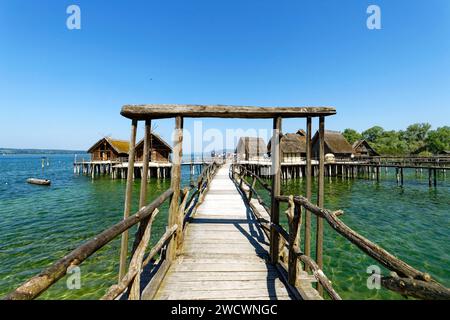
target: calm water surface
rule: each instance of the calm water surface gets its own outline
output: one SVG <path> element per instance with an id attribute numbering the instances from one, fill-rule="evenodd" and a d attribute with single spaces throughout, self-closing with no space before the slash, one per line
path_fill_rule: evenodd
<path id="1" fill-rule="evenodd" d="M 106 178 L 93 179 L 73 174 L 73 155 L 49 155 L 49 164 L 42 173 L 40 156 L 0 156 L 0 296 L 4 295 L 82 243 L 118 221 L 122 218 L 125 181 Z M 334 178 L 325 183 L 326 207 L 333 210 L 342 209 L 345 213 L 342 219 L 351 227 L 417 268 L 425 270 L 445 285 L 450 287 L 450 238 L 449 234 L 450 220 L 449 210 L 450 200 L 450 179 L 440 176 L 438 189 L 428 188 L 428 176 L 416 177 L 415 172 L 407 170 L 403 189 L 396 185 L 393 172 L 383 176 L 380 183 L 364 180 L 345 180 Z M 326 226 L 325 230 L 324 257 L 325 271 L 342 297 L 349 299 L 398 299 L 402 297 L 385 290 L 368 290 L 366 286 L 367 267 L 376 263 Z M 101 297 L 107 288 L 117 281 L 120 237 L 87 259 L 81 266 L 81 290 L 67 290 L 65 278 L 61 280 L 39 298 L 44 299 L 95 299 Z M 168 202 L 166 201 L 155 221 L 152 230 L 152 243 L 156 242 L 164 231 L 167 223 Z M 154 180 L 149 183 L 148 198 L 150 202 L 170 186 L 170 180 Z M 304 180 L 295 180 L 283 185 L 285 194 L 304 192 Z M 29 185 L 24 181 L 31 176 L 52 179 L 52 187 Z M 136 211 L 140 180 L 134 183 L 134 209 Z M 183 185 L 189 184 L 189 170 L 183 170 Z"/>

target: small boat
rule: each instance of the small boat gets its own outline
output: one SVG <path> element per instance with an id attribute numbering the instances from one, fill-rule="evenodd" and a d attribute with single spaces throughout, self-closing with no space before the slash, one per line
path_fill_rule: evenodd
<path id="1" fill-rule="evenodd" d="M 32 184 L 41 185 L 45 185 L 47 186 L 51 184 L 51 180 L 46 179 L 30 178 L 28 180 L 27 178 L 27 183 Z"/>

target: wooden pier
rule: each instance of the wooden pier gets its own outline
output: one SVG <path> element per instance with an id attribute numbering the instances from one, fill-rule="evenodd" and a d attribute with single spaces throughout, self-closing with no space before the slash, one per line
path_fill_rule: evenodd
<path id="1" fill-rule="evenodd" d="M 324 163 L 324 177 L 340 177 L 346 179 L 355 179 L 359 178 L 380 181 L 383 170 L 386 175 L 389 168 L 395 169 L 395 178 L 398 185 L 403 186 L 405 181 L 404 176 L 405 169 L 414 169 L 418 178 L 427 174 L 429 186 L 437 187 L 439 175 L 445 177 L 450 167 L 450 157 L 441 158 L 441 162 L 433 162 L 428 158 L 422 159 L 423 161 L 412 162 L 408 161 L 401 161 L 401 158 L 395 158 L 398 160 L 392 162 L 388 161 L 378 162 L 381 157 L 372 157 L 374 158 L 358 159 L 351 160 L 349 159 Z M 281 163 L 281 179 L 284 180 L 306 178 L 307 172 L 307 161 L 303 160 L 295 163 Z M 241 161 L 237 163 L 242 165 L 249 171 L 262 177 L 271 178 L 271 161 Z M 319 176 L 320 166 L 318 159 L 311 160 L 311 170 L 310 174 L 315 177 Z"/>
<path id="2" fill-rule="evenodd" d="M 146 180 L 149 166 L 148 155 L 152 119 L 175 117 L 175 131 L 170 188 L 149 203 L 146 198 L 148 184 L 140 183 L 139 210 L 131 215 L 133 176 L 128 174 L 124 206 L 123 219 L 86 242 L 7 295 L 4 299 L 34 299 L 67 274 L 72 267 L 79 265 L 97 251 L 119 236 L 122 240 L 119 261 L 118 282 L 110 287 L 103 296 L 104 300 L 123 299 L 273 299 L 319 300 L 327 296 L 335 300 L 342 299 L 324 272 L 323 250 L 333 250 L 323 246 L 324 223 L 392 273 L 379 276 L 380 284 L 386 289 L 419 299 L 450 299 L 450 290 L 437 282 L 429 274 L 416 269 L 348 227 L 339 217 L 343 212 L 324 209 L 324 184 L 325 168 L 324 145 L 325 117 L 335 114 L 334 108 L 300 107 L 249 107 L 178 105 L 123 106 L 121 114 L 131 119 L 131 133 L 128 172 L 134 169 L 136 133 L 138 121 L 145 121 L 144 153 L 142 179 Z M 271 185 L 257 175 L 238 164 L 214 162 L 204 167 L 195 184 L 181 190 L 181 168 L 184 117 L 273 118 Z M 306 118 L 307 140 L 311 141 L 312 118 L 319 118 L 319 144 L 317 203 L 312 203 L 312 167 L 311 144 L 307 143 L 306 172 L 306 191 L 304 195 L 282 195 L 281 190 L 281 166 L 279 144 L 282 118 Z M 159 209 L 166 200 L 170 203 L 166 230 L 154 246 L 148 249 L 152 224 L 158 216 Z M 280 223 L 281 207 L 286 204 L 287 229 Z M 265 202 L 258 192 L 261 188 L 270 194 L 270 202 Z M 129 229 L 138 225 L 132 245 L 129 240 Z"/>
<path id="3" fill-rule="evenodd" d="M 203 202 L 198 208 L 195 216 L 191 218 L 185 232 L 183 249 L 171 265 L 157 291 L 152 296 L 152 287 L 142 293 L 142 299 L 263 299 L 268 300 L 293 298 L 294 296 L 280 278 L 276 267 L 269 263 L 268 245 L 269 241 L 258 222 L 248 208 L 230 177 L 230 165 L 227 164 L 220 168 L 211 183 Z"/>
<path id="4" fill-rule="evenodd" d="M 127 179 L 128 173 L 128 162 L 114 161 L 76 161 L 74 164 L 74 174 L 91 176 L 92 178 L 109 175 L 113 179 Z M 154 177 L 157 178 L 170 178 L 172 164 L 169 162 L 148 162 L 148 172 L 146 176 L 148 178 Z M 144 164 L 141 162 L 135 162 L 133 169 L 133 179 L 139 179 L 143 177 Z"/>

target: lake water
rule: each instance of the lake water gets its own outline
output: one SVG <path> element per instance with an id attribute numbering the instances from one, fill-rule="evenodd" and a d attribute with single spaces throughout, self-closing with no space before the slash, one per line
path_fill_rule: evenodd
<path id="1" fill-rule="evenodd" d="M 112 180 L 107 177 L 93 179 L 73 174 L 73 155 L 50 155 L 43 176 L 53 181 L 50 187 L 30 185 L 25 182 L 28 177 L 42 177 L 41 156 L 37 155 L 0 156 L 0 297 L 4 295 L 84 242 L 121 219 L 123 212 L 125 180 Z M 450 245 L 449 226 L 450 184 L 448 179 L 440 175 L 437 188 L 428 188 L 428 176 L 416 177 L 414 171 L 405 171 L 405 187 L 397 187 L 393 172 L 383 173 L 381 181 L 328 179 L 325 185 L 325 203 L 327 208 L 334 210 L 341 209 L 346 212 L 341 218 L 352 228 L 418 269 L 426 271 L 446 286 L 450 286 Z M 354 246 L 338 235 L 326 225 L 324 244 L 324 270 L 341 296 L 347 299 L 398 299 L 402 297 L 386 290 L 369 290 L 366 285 L 367 267 L 376 263 L 364 255 Z M 68 291 L 64 278 L 42 295 L 39 299 L 95 299 L 101 297 L 107 288 L 117 281 L 120 241 L 120 236 L 81 264 L 81 289 Z M 152 242 L 157 241 L 164 231 L 167 221 L 168 202 L 166 200 L 152 227 Z M 170 186 L 170 180 L 153 180 L 149 182 L 148 201 L 156 197 Z M 284 194 L 303 193 L 305 180 L 293 180 L 283 185 Z M 137 203 L 140 181 L 134 181 L 133 211 L 137 210 Z M 189 181 L 189 170 L 183 170 L 183 184 L 187 185 Z M 130 231 L 131 238 L 134 233 L 134 229 Z M 261 191 L 261 196 L 269 197 Z"/>

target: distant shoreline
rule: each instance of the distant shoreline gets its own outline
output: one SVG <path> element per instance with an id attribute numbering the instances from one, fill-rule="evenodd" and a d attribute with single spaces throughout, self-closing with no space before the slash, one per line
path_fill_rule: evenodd
<path id="1" fill-rule="evenodd" d="M 7 148 L 0 148 L 0 155 L 20 155 L 47 154 L 85 154 L 86 152 L 87 151 L 79 150 L 68 150 L 46 149 L 29 149 Z"/>

